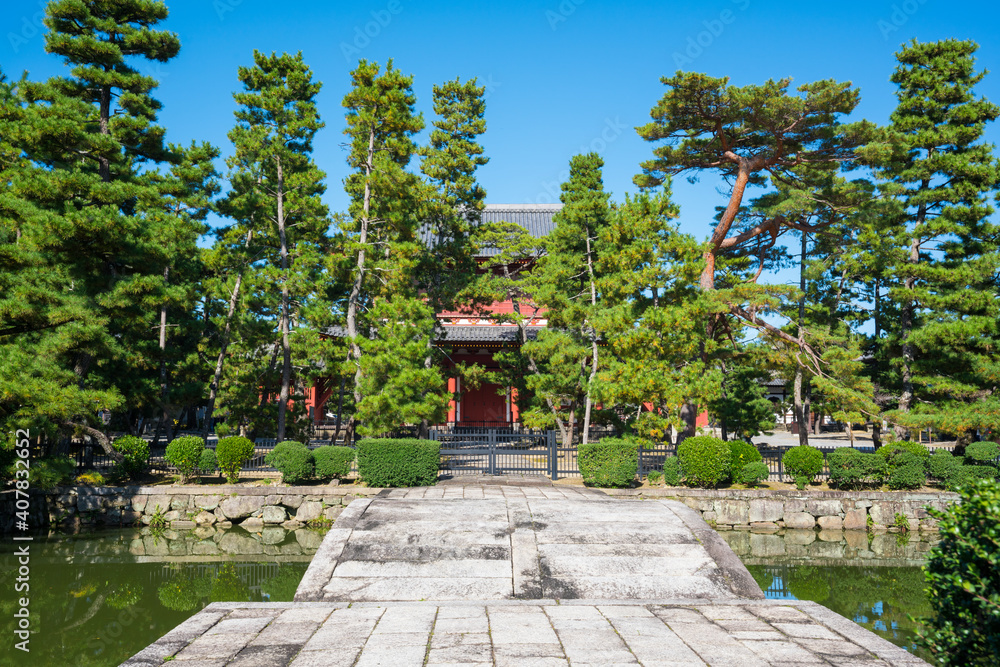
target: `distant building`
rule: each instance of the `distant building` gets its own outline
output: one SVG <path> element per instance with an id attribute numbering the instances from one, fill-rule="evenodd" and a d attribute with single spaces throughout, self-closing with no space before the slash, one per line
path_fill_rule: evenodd
<path id="1" fill-rule="evenodd" d="M 474 316 L 459 312 L 441 312 L 436 315 L 443 329 L 441 337 L 434 343 L 443 351 L 449 392 L 461 398 L 451 401 L 447 420 L 449 424 L 503 425 L 519 422 L 519 416 L 512 388 L 485 382 L 476 390 L 464 390 L 450 371 L 458 363 L 477 364 L 489 370 L 499 370 L 499 363 L 495 358 L 496 352 L 519 345 L 517 324 L 497 321 L 494 315 L 514 313 L 513 303 L 508 300 L 491 304 Z M 553 216 L 562 208 L 562 204 L 486 204 L 481 223 L 506 222 L 521 224 L 534 238 L 543 238 L 554 229 Z M 315 423 L 335 419 L 338 388 L 328 381 L 320 381 L 307 391 L 306 404 Z M 476 258 L 479 272 L 497 269 L 491 259 L 498 253 L 494 248 L 484 248 Z M 532 318 L 528 325 L 528 337 L 533 338 L 547 323 L 543 313 Z M 330 330 L 331 335 L 344 335 L 343 329 Z"/>

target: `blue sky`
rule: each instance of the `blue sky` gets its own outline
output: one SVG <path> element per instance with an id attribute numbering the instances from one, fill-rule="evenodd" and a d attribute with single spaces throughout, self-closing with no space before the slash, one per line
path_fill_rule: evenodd
<path id="1" fill-rule="evenodd" d="M 162 81 L 157 95 L 164 104 L 161 120 L 171 141 L 209 140 L 228 154 L 237 66 L 250 64 L 253 50 L 302 52 L 324 86 L 318 103 L 327 127 L 317 136 L 315 160 L 328 175 L 327 202 L 335 212 L 348 207 L 341 183 L 345 173 L 342 99 L 349 87 L 349 72 L 360 57 L 384 63 L 390 56 L 401 70 L 414 75 L 418 106 L 431 121 L 431 85 L 451 79 L 476 77 L 488 87 L 486 153 L 492 161 L 479 172 L 491 203 L 555 201 L 571 155 L 595 149 L 605 158 L 605 183 L 616 199 L 635 189 L 630 180 L 653 149 L 632 128 L 647 122 L 649 111 L 665 90 L 658 78 L 680 69 L 730 77 L 738 86 L 790 75 L 797 84 L 825 78 L 854 81 L 863 98 L 855 116 L 884 124 L 895 105 L 894 87 L 889 81 L 899 44 L 914 38 L 924 41 L 953 37 L 979 42 L 979 67 L 994 71 L 979 87 L 979 94 L 1000 103 L 1000 11 L 994 3 L 923 0 L 813 3 L 757 0 L 714 0 L 700 3 L 652 2 L 615 3 L 592 0 L 487 3 L 386 0 L 343 2 L 244 0 L 173 0 L 165 27 L 178 33 L 183 46 L 178 59 L 145 70 Z M 0 63 L 10 77 L 29 69 L 32 79 L 64 72 L 60 59 L 44 54 L 39 0 L 7 0 L 0 9 Z M 683 230 L 704 238 L 709 234 L 714 207 L 725 201 L 712 177 L 693 185 L 681 177 L 673 185 Z M 988 131 L 989 141 L 1000 142 L 1000 130 L 995 126 Z"/>

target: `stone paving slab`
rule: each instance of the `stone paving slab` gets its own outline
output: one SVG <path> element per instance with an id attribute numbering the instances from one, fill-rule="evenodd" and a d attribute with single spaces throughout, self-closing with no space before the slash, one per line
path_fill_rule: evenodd
<path id="1" fill-rule="evenodd" d="M 339 517 L 319 549 L 296 594 L 296 601 L 372 601 L 537 599 L 541 598 L 626 600 L 635 599 L 713 599 L 764 598 L 742 563 L 698 514 L 677 501 L 620 502 L 592 490 L 545 488 L 549 495 L 532 495 L 533 488 L 501 487 L 507 496 L 462 498 L 426 497 L 430 489 L 403 489 L 384 492 L 375 498 L 355 500 Z M 457 492 L 470 487 L 453 487 Z"/>
<path id="2" fill-rule="evenodd" d="M 529 601 L 353 603 L 298 602 L 286 603 L 214 603 L 123 664 L 127 667 L 154 667 L 168 663 L 181 667 L 222 666 L 283 667 L 394 665 L 640 665 L 651 666 L 724 665 L 755 666 L 826 665 L 868 667 L 917 667 L 927 663 L 816 603 L 797 601 L 739 600 L 721 603 L 678 600 L 623 602 L 542 599 Z"/>

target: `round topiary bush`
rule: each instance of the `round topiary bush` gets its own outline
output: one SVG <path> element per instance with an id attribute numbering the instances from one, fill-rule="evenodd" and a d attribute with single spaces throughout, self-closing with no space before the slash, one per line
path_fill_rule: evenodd
<path id="1" fill-rule="evenodd" d="M 966 446 L 965 453 L 966 463 L 971 465 L 982 464 L 990 464 L 995 465 L 997 460 L 1000 455 L 1000 447 L 997 443 L 984 441 L 971 443 Z"/>
<path id="2" fill-rule="evenodd" d="M 126 477 L 133 480 L 138 479 L 145 470 L 148 464 L 149 454 L 149 445 L 145 440 L 131 435 L 127 435 L 115 439 L 112 445 L 114 449 L 122 454 L 123 460 L 115 467 Z"/>
<path id="3" fill-rule="evenodd" d="M 233 484 L 238 482 L 240 472 L 244 463 L 254 455 L 255 448 L 253 443 L 247 438 L 239 436 L 220 438 L 215 450 L 219 467 L 226 476 L 228 483 Z"/>
<path id="4" fill-rule="evenodd" d="M 168 444 L 164 458 L 178 469 L 181 476 L 181 483 L 185 482 L 194 472 L 199 465 L 205 447 L 202 438 L 195 436 L 185 436 L 175 439 Z"/>
<path id="5" fill-rule="evenodd" d="M 283 441 L 275 446 L 273 450 L 265 456 L 265 463 L 275 468 L 282 473 L 282 481 L 287 484 L 293 484 L 312 478 L 315 468 L 315 462 L 313 454 L 304 444 L 294 441 Z"/>
<path id="6" fill-rule="evenodd" d="M 714 487 L 729 478 L 731 453 L 729 444 L 718 438 L 710 436 L 697 436 L 683 440 L 678 447 L 677 454 L 687 483 L 697 486 Z"/>
<path id="7" fill-rule="evenodd" d="M 672 456 L 665 459 L 663 469 L 663 480 L 665 485 L 670 486 L 678 486 L 683 476 L 680 464 L 680 460 L 676 456 Z"/>
<path id="8" fill-rule="evenodd" d="M 742 469 L 738 478 L 742 483 L 749 487 L 754 487 L 767 480 L 770 474 L 768 466 L 761 461 L 746 464 Z"/>
<path id="9" fill-rule="evenodd" d="M 355 449 L 348 447 L 327 445 L 313 450 L 315 461 L 315 474 L 318 479 L 341 479 L 350 474 L 352 464 L 355 458 Z"/>
<path id="10" fill-rule="evenodd" d="M 827 455 L 827 461 L 829 468 L 831 485 L 844 489 L 856 489 L 865 486 L 878 486 L 885 480 L 887 466 L 884 458 L 872 453 L 863 453 L 851 448 L 844 447 L 836 449 Z"/>
<path id="11" fill-rule="evenodd" d="M 202 453 L 199 461 L 198 468 L 201 474 L 212 474 L 218 467 L 216 452 L 212 449 L 206 448 Z"/>
<path id="12" fill-rule="evenodd" d="M 762 456 L 755 446 L 750 443 L 740 440 L 729 441 L 730 451 L 730 477 L 734 480 L 739 480 L 744 469 L 747 464 L 752 463 L 762 462 Z"/>
<path id="13" fill-rule="evenodd" d="M 806 485 L 812 482 L 816 476 L 822 471 L 824 459 L 821 451 L 815 447 L 798 445 L 790 448 L 782 457 L 782 463 L 786 471 L 792 478 L 798 489 L 804 489 Z"/>

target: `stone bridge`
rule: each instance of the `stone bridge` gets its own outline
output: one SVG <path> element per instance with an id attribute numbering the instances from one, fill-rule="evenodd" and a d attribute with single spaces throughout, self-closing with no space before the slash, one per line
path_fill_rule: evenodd
<path id="1" fill-rule="evenodd" d="M 813 602 L 768 601 L 733 551 L 696 511 L 672 500 L 624 501 L 591 490 L 550 487 L 467 486 L 385 491 L 374 498 L 355 500 L 343 511 L 318 550 L 291 603 L 214 603 L 123 664 L 133 667 L 173 664 L 188 667 L 208 665 L 290 665 L 297 667 L 340 665 L 678 665 L 926 665 L 923 661 Z"/>

